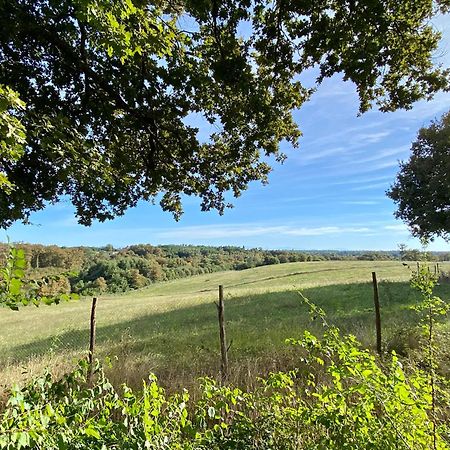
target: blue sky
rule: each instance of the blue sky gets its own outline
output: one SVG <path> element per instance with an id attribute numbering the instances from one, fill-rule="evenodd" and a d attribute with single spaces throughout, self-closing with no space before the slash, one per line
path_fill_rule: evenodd
<path id="1" fill-rule="evenodd" d="M 7 234 L 12 241 L 65 245 L 106 245 L 123 246 L 135 243 L 167 244 L 174 243 L 216 245 L 238 245 L 248 247 L 303 249 L 396 249 L 399 243 L 418 248 L 421 244 L 410 236 L 405 226 L 393 216 L 395 206 L 385 195 L 398 170 L 398 161 L 408 159 L 410 144 L 415 138 L 418 129 L 450 109 L 450 93 L 439 93 L 431 102 L 417 102 L 412 110 L 383 113 L 373 110 L 357 118 L 358 100 L 353 84 L 344 82 L 337 76 L 326 81 L 307 104 L 293 114 L 303 133 L 299 149 L 294 150 L 284 143 L 281 149 L 289 156 L 284 164 L 273 163 L 274 169 L 266 187 L 254 182 L 224 215 L 220 216 L 215 212 L 200 212 L 198 199 L 186 198 L 184 204 L 185 213 L 179 222 L 175 222 L 170 214 L 162 212 L 159 206 L 143 203 L 128 211 L 124 216 L 103 224 L 97 223 L 88 228 L 78 225 L 70 202 L 64 201 L 31 216 L 32 225 L 16 224 L 0 236 L 5 241 Z M 435 26 L 444 32 L 440 50 L 436 55 L 436 62 L 450 67 L 450 25 L 440 18 Z M 438 239 L 429 246 L 433 250 L 450 250 L 450 244 Z M 310 73 L 303 78 L 307 82 L 314 74 Z"/>

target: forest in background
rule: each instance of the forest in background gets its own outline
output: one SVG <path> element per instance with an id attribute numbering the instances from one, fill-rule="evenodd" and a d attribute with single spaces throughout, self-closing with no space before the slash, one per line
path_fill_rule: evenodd
<path id="1" fill-rule="evenodd" d="M 15 246 L 24 250 L 27 264 L 27 273 L 30 279 L 41 277 L 49 277 L 46 283 L 42 285 L 43 294 L 48 295 L 73 292 L 82 295 L 95 295 L 107 293 L 118 293 L 147 286 L 153 283 L 226 270 L 241 270 L 261 266 L 294 262 L 337 260 L 397 260 L 414 261 L 422 259 L 420 251 L 408 249 L 402 244 L 397 251 L 313 251 L 248 249 L 235 246 L 221 246 L 217 247 L 186 245 L 162 245 L 138 244 L 116 249 L 111 245 L 100 247 L 64 247 L 22 243 Z M 450 260 L 450 252 L 433 252 L 427 255 L 429 260 L 438 261 Z M 6 244 L 1 244 L 0 253 L 5 256 L 8 248 Z"/>

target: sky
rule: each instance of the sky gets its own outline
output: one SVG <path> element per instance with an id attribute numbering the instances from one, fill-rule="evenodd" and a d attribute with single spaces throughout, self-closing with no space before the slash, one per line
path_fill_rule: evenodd
<path id="1" fill-rule="evenodd" d="M 439 117 L 450 108 L 450 93 L 438 93 L 431 102 L 417 102 L 411 110 L 382 113 L 374 109 L 358 117 L 358 98 L 353 85 L 336 76 L 322 84 L 311 100 L 293 115 L 303 134 L 298 150 L 283 142 L 281 149 L 289 156 L 283 165 L 273 161 L 273 171 L 269 178 L 269 184 L 252 183 L 240 198 L 233 200 L 234 207 L 221 216 L 216 212 L 200 212 L 199 199 L 186 197 L 184 201 L 184 214 L 179 222 L 175 221 L 170 213 L 163 212 L 157 204 L 142 203 L 126 212 L 124 216 L 88 227 L 77 224 L 73 207 L 66 199 L 31 216 L 32 225 L 14 224 L 9 230 L 0 232 L 0 240 L 73 246 L 101 246 L 109 244 L 119 247 L 137 243 L 171 244 L 232 245 L 272 249 L 361 250 L 395 250 L 401 242 L 411 248 L 421 248 L 418 240 L 411 237 L 405 225 L 394 217 L 395 205 L 385 194 L 398 172 L 399 161 L 408 159 L 410 146 L 420 127 L 429 125 L 430 121 Z M 441 45 L 434 62 L 450 67 L 450 24 L 440 17 L 434 25 L 444 33 Z M 437 239 L 429 245 L 429 250 L 450 251 L 450 243 Z M 307 82 L 314 73 L 305 74 L 303 81 Z M 208 129 L 201 129 L 199 133 L 207 133 Z"/>

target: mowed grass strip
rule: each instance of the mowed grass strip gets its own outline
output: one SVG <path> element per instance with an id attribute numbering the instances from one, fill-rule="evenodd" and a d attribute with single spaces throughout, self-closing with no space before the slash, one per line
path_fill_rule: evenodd
<path id="1" fill-rule="evenodd" d="M 368 348 L 374 345 L 373 295 L 370 272 L 376 271 L 380 285 L 384 339 L 384 344 L 388 346 L 397 339 L 397 334 L 417 320 L 410 307 L 419 297 L 409 286 L 410 269 L 397 261 L 329 261 L 320 262 L 294 263 L 261 267 L 237 272 L 232 271 L 209 274 L 157 284 L 145 289 L 121 295 L 100 297 L 97 309 L 97 357 L 102 358 L 108 356 L 116 358 L 111 374 L 115 381 L 139 385 L 151 370 L 155 372 L 168 384 L 181 385 L 188 379 L 203 375 L 217 375 L 219 363 L 217 312 L 213 302 L 217 297 L 218 284 L 224 285 L 225 292 L 227 331 L 231 344 L 230 355 L 234 371 L 240 379 L 293 364 L 291 351 L 284 343 L 285 338 L 299 336 L 305 328 L 315 327 L 310 321 L 308 312 L 296 292 L 300 290 L 314 302 L 326 310 L 330 321 L 346 331 L 354 333 Z M 37 308 L 27 307 L 18 312 L 2 310 L 0 316 L 0 360 L 3 367 L 2 384 L 6 385 L 17 378 L 38 372 L 46 365 L 55 370 L 63 370 L 79 357 L 87 354 L 89 331 L 90 298 L 55 306 Z M 438 294 L 450 298 L 450 285 L 438 286 Z M 450 270 L 450 264 L 441 264 L 442 269 Z"/>

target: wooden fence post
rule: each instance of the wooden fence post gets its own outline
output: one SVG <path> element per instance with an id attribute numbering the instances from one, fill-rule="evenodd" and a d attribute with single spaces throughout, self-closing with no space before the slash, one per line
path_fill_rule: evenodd
<path id="1" fill-rule="evenodd" d="M 226 341 L 226 337 L 224 315 L 223 285 L 219 285 L 219 302 L 216 304 L 218 312 L 219 328 L 220 341 L 221 355 L 221 378 L 223 383 L 227 380 L 228 376 L 228 350 Z"/>
<path id="2" fill-rule="evenodd" d="M 382 351 L 381 328 L 380 304 L 379 301 L 378 286 L 376 272 L 372 272 L 372 276 L 374 295 L 375 316 L 376 328 L 376 344 L 377 352 L 381 355 Z"/>
<path id="3" fill-rule="evenodd" d="M 90 339 L 89 350 L 88 361 L 89 365 L 88 374 L 88 381 L 89 385 L 92 385 L 93 370 L 94 356 L 95 345 L 96 327 L 96 311 L 97 299 L 95 296 L 92 301 L 91 313 L 90 322 Z"/>

